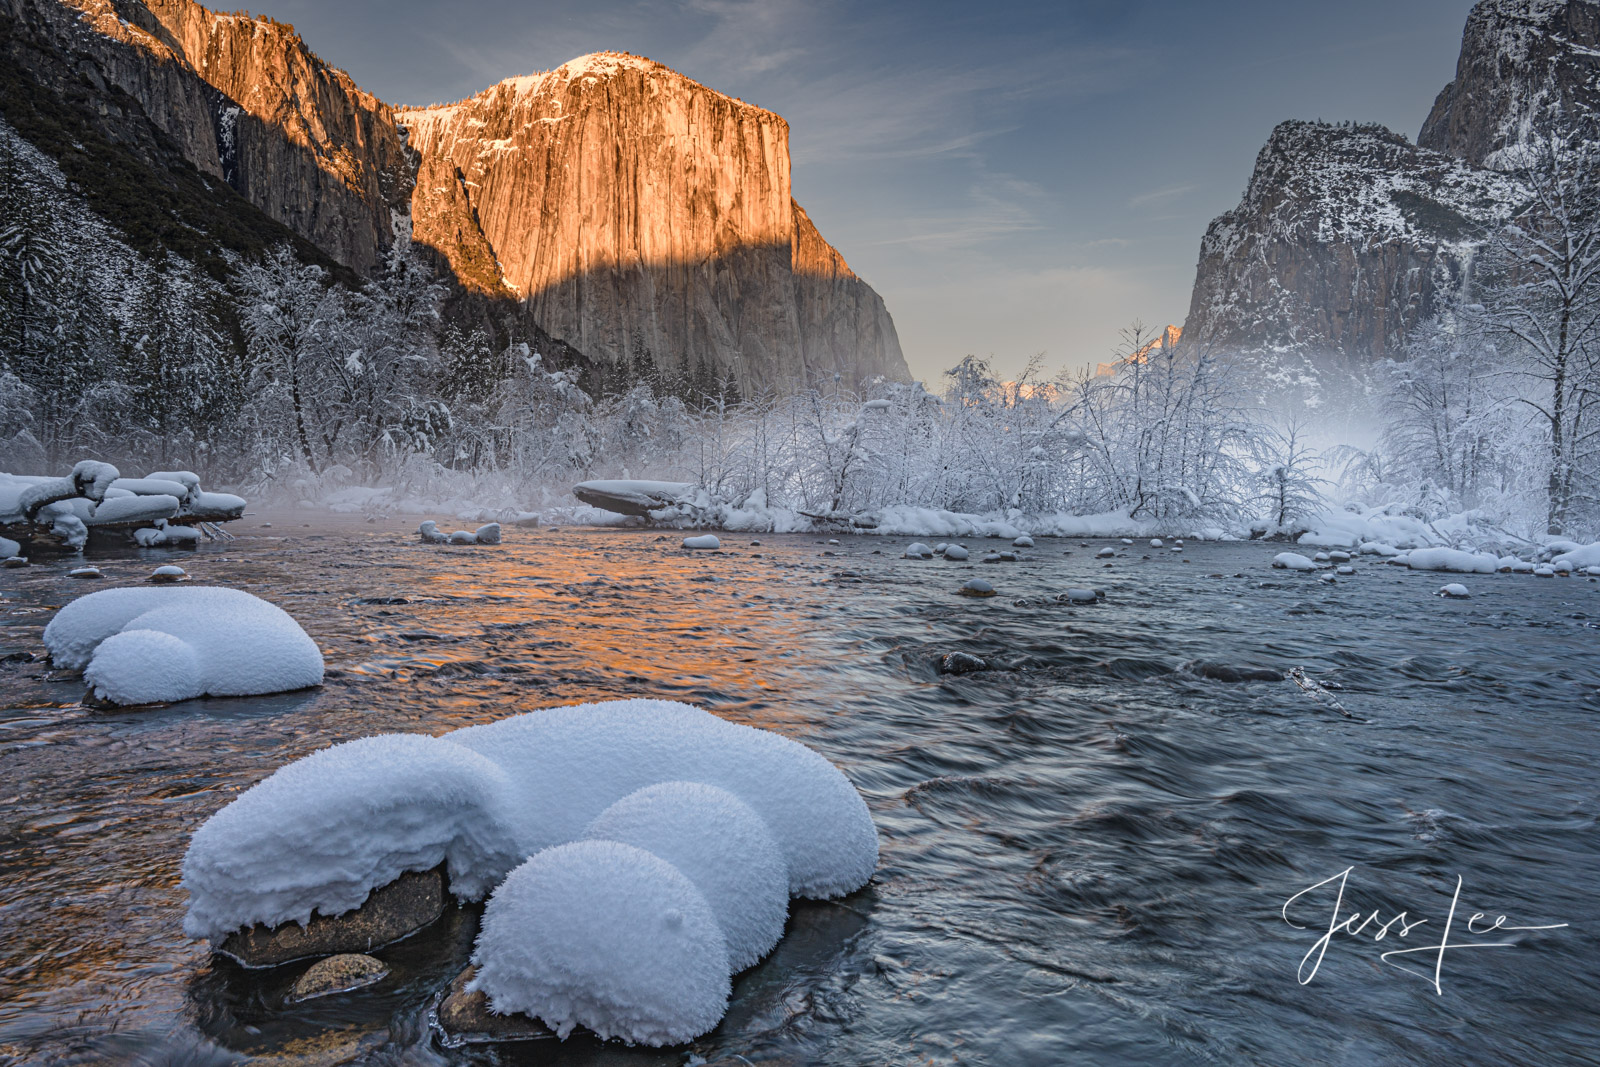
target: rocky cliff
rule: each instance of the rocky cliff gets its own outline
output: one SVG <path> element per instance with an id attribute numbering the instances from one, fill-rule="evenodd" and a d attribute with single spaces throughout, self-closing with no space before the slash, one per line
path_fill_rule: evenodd
<path id="1" fill-rule="evenodd" d="M 407 205 L 413 169 L 390 109 L 312 53 L 290 26 L 242 15 L 220 15 L 183 0 L 0 0 L 0 12 L 10 17 L 16 35 L 32 47 L 60 54 L 102 94 L 122 96 L 199 173 L 223 181 L 266 215 L 309 240 L 337 262 L 364 273 L 376 268 L 393 240 L 393 211 Z"/>
<path id="2" fill-rule="evenodd" d="M 1415 145 L 1381 126 L 1287 121 L 1276 128 L 1259 155 L 1241 205 L 1212 222 L 1202 241 L 1197 278 L 1183 335 L 1218 346 L 1280 354 L 1303 354 L 1331 368 L 1397 354 L 1410 327 L 1434 312 L 1459 285 L 1479 231 L 1502 215 L 1517 189 L 1509 177 Z"/>
<path id="3" fill-rule="evenodd" d="M 82 183 L 133 241 L 219 262 L 223 248 L 248 254 L 288 233 L 303 237 L 302 255 L 326 257 L 360 275 L 380 269 L 398 236 L 410 230 L 470 292 L 518 311 L 533 335 L 563 342 L 592 365 L 634 364 L 647 355 L 658 369 L 733 373 L 743 386 L 786 388 L 837 373 L 852 381 L 873 375 L 908 376 L 891 319 L 879 298 L 826 242 L 791 198 L 786 122 L 774 113 L 728 98 L 646 59 L 609 53 L 578 59 L 553 72 L 508 80 L 458 104 L 398 113 L 312 53 L 290 26 L 246 15 L 216 14 L 188 0 L 0 0 L 0 113 Z M 111 176 L 74 158 L 91 127 L 117 163 Z M 140 187 L 169 186 L 180 204 L 140 200 Z M 249 220 L 239 197 L 265 216 Z"/>
<path id="4" fill-rule="evenodd" d="M 1418 143 L 1480 166 L 1500 167 L 1502 149 L 1527 139 L 1530 131 L 1568 125 L 1600 116 L 1600 4 L 1578 0 L 1485 0 L 1474 7 L 1467 21 L 1455 80 L 1440 93 L 1418 136 Z"/>
<path id="5" fill-rule="evenodd" d="M 1505 146 L 1589 112 L 1596 100 L 1600 52 L 1594 48 L 1600 8 L 1584 0 L 1482 0 L 1469 16 L 1456 81 L 1439 96 L 1416 144 L 1382 126 L 1287 122 L 1278 127 L 1262 150 L 1240 205 L 1212 222 L 1203 239 L 1184 337 L 1214 346 L 1251 353 L 1270 378 L 1315 387 L 1319 380 L 1348 382 L 1374 361 L 1397 354 L 1409 329 L 1441 308 L 1458 290 L 1476 245 L 1519 195 L 1515 178 L 1494 168 L 1505 163 Z"/>
<path id="6" fill-rule="evenodd" d="M 749 386 L 784 388 L 832 375 L 907 377 L 894 327 L 881 300 L 827 244 L 791 197 L 787 125 L 781 117 L 711 90 L 649 59 L 604 52 L 580 58 L 552 72 L 510 79 L 460 103 L 398 113 L 421 162 L 412 205 L 415 239 L 438 249 L 465 282 L 486 292 L 503 288 L 524 302 L 539 326 L 593 358 L 613 364 L 648 357 L 660 370 L 688 370 L 702 363 Z"/>

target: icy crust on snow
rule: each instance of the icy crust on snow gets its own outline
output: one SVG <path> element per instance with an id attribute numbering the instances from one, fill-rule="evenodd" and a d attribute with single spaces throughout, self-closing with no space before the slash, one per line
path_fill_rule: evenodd
<path id="1" fill-rule="evenodd" d="M 474 960 L 479 970 L 470 987 L 485 992 L 497 1013 L 519 1012 L 540 1018 L 563 1038 L 580 1024 L 601 1035 L 654 1045 L 684 1042 L 713 1028 L 724 1014 L 732 984 L 724 938 L 711 905 L 684 873 L 651 852 L 616 841 L 590 840 L 546 849 L 515 870 L 487 903 Z"/>
<path id="2" fill-rule="evenodd" d="M 336 916 L 407 869 L 426 869 L 448 860 L 452 891 L 464 899 L 479 899 L 520 861 L 544 849 L 578 840 L 609 807 L 640 789 L 680 780 L 718 787 L 742 801 L 765 824 L 783 860 L 788 894 L 819 897 L 840 896 L 864 885 L 877 865 L 877 837 L 866 806 L 844 775 L 817 753 L 781 735 L 727 722 L 690 705 L 654 700 L 628 700 L 534 711 L 436 737 L 389 735 L 338 745 L 288 765 L 234 800 L 196 833 L 185 859 L 183 881 L 191 896 L 186 932 L 215 939 L 251 923 L 305 922 L 313 911 Z"/>
<path id="3" fill-rule="evenodd" d="M 302 688 L 322 682 L 324 664 L 319 649 L 294 620 L 278 607 L 242 591 L 215 587 L 107 589 L 77 599 L 60 610 L 47 626 L 42 637 L 55 665 L 82 670 L 96 697 L 122 705 L 169 702 L 203 696 L 247 696 Z"/>

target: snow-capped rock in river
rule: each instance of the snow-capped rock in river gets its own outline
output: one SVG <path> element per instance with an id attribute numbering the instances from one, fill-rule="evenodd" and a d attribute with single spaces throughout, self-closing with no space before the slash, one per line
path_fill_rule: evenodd
<path id="1" fill-rule="evenodd" d="M 175 702 L 201 696 L 247 696 L 284 691 L 321 684 L 324 663 L 319 649 L 292 618 L 276 606 L 239 590 L 215 587 L 164 587 L 111 588 L 79 598 L 62 608 L 45 628 L 43 640 L 56 666 L 84 670 L 84 678 L 97 698 L 122 705 Z"/>
<path id="2" fill-rule="evenodd" d="M 406 871 L 448 865 L 451 891 L 465 900 L 491 895 L 474 957 L 480 969 L 475 982 L 496 1010 L 531 1013 L 563 1033 L 580 1024 L 602 1034 L 650 1043 L 686 1040 L 715 1025 L 725 1009 L 732 972 L 770 949 L 789 896 L 836 897 L 864 885 L 877 864 L 877 835 L 862 798 L 835 767 L 798 742 L 670 701 L 633 700 L 547 709 L 441 735 L 384 735 L 336 745 L 283 767 L 220 810 L 195 833 L 183 865 L 183 883 L 191 898 L 185 931 L 219 941 L 237 928 L 342 914 Z"/>

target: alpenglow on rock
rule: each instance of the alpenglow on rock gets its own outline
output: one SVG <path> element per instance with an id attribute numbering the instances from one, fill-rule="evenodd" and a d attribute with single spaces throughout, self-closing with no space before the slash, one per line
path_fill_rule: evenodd
<path id="1" fill-rule="evenodd" d="M 397 111 L 317 56 L 291 26 L 267 18 L 217 13 L 185 0 L 2 0 L 0 53 L 28 87 L 20 106 L 68 109 L 110 142 L 131 174 L 73 169 L 93 203 L 117 203 L 126 183 L 170 187 L 183 195 L 152 217 L 209 254 L 293 242 L 302 259 L 324 258 L 364 275 L 382 271 L 399 245 L 413 239 L 470 290 L 597 365 L 734 376 L 743 389 L 795 387 L 838 375 L 851 384 L 879 375 L 909 379 L 892 320 L 880 298 L 824 239 L 791 195 L 787 124 L 780 116 L 716 92 L 648 59 L 612 52 L 585 56 L 549 73 L 511 79 L 457 104 Z M 150 222 L 109 210 L 106 219 L 143 243 L 154 241 Z M 35 146 L 68 164 L 89 151 L 64 137 Z"/>
<path id="2" fill-rule="evenodd" d="M 487 293 L 507 290 L 524 302 L 539 326 L 591 358 L 614 365 L 648 358 L 661 371 L 693 370 L 702 359 L 713 372 L 733 372 L 744 387 L 808 383 L 839 371 L 850 381 L 874 375 L 908 378 L 895 329 L 880 297 L 853 273 L 791 197 L 787 123 L 779 115 L 716 92 L 644 57 L 605 52 L 576 59 L 551 72 L 509 79 L 458 103 L 397 113 L 421 159 L 412 209 L 415 239 L 439 250 L 467 284 Z"/>

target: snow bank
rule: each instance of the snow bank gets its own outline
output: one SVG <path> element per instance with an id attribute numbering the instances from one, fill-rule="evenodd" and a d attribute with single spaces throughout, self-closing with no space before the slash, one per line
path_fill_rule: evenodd
<path id="1" fill-rule="evenodd" d="M 1500 567 L 1500 557 L 1492 554 L 1481 554 L 1449 548 L 1427 548 L 1412 550 L 1406 557 L 1407 564 L 1412 570 L 1494 574 Z"/>
<path id="2" fill-rule="evenodd" d="M 96 697 L 120 704 L 168 702 L 203 696 L 243 696 L 284 691 L 319 684 L 324 674 L 321 653 L 296 622 L 279 608 L 242 591 L 213 587 L 127 588 L 105 590 L 74 600 L 58 612 L 45 629 L 44 641 L 55 665 L 82 670 Z"/>
<path id="3" fill-rule="evenodd" d="M 1572 547 L 1555 556 L 1550 562 L 1554 564 L 1560 564 L 1564 563 L 1575 569 L 1585 569 L 1595 566 L 1600 566 L 1600 541 L 1592 544 Z"/>
<path id="4" fill-rule="evenodd" d="M 493 1011 L 518 1012 L 540 1018 L 564 1039 L 579 1024 L 601 1035 L 656 1046 L 687 1041 L 715 1027 L 725 1013 L 732 978 L 723 934 L 709 904 L 685 874 L 650 852 L 616 841 L 588 840 L 547 849 L 513 871 L 487 904 L 473 960 L 479 971 L 468 988 L 485 991 Z"/>

